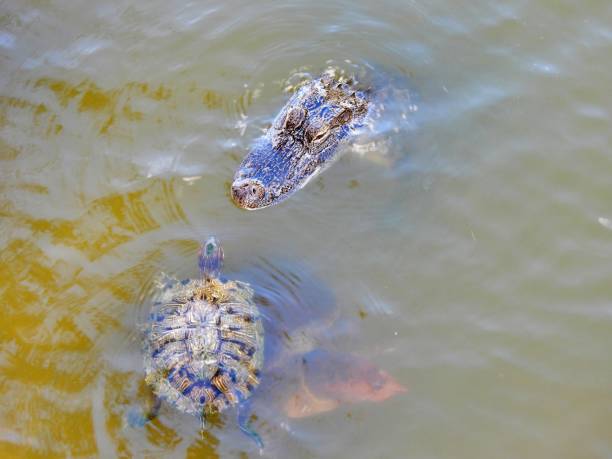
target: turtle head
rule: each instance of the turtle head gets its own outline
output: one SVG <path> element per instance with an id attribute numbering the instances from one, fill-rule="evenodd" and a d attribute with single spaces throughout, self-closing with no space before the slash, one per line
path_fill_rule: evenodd
<path id="1" fill-rule="evenodd" d="M 207 280 L 213 279 L 218 277 L 222 268 L 223 258 L 223 250 L 218 241 L 214 236 L 210 236 L 200 247 L 198 255 L 198 261 L 202 279 Z"/>

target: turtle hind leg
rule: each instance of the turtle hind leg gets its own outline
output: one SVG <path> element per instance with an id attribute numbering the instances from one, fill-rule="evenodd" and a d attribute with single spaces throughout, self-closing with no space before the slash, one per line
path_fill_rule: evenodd
<path id="1" fill-rule="evenodd" d="M 125 422 L 128 426 L 134 428 L 143 428 L 148 421 L 147 416 L 143 413 L 141 409 L 137 408 L 133 408 L 128 411 Z"/>
<path id="2" fill-rule="evenodd" d="M 133 408 L 129 410 L 126 416 L 127 425 L 137 428 L 142 428 L 150 421 L 157 417 L 161 406 L 161 400 L 154 394 L 152 390 L 148 389 L 145 403 L 142 408 Z"/>
<path id="3" fill-rule="evenodd" d="M 238 406 L 237 413 L 237 422 L 240 430 L 256 443 L 261 453 L 263 451 L 264 445 L 262 440 L 260 436 L 251 426 L 250 418 L 251 410 L 251 404 L 249 400 L 243 402 Z"/>

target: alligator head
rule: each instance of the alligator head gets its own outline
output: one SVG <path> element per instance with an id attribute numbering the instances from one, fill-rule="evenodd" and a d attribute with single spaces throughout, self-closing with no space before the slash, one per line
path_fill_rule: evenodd
<path id="1" fill-rule="evenodd" d="M 264 136 L 258 139 L 241 164 L 234 177 L 231 189 L 232 198 L 238 207 L 249 209 L 260 209 L 280 202 L 304 186 L 308 181 L 336 158 L 341 144 L 353 135 L 364 123 L 369 107 L 369 95 L 367 91 L 356 90 L 353 83 L 339 81 L 325 73 L 321 78 L 316 79 L 301 87 L 291 98 L 278 115 Z"/>

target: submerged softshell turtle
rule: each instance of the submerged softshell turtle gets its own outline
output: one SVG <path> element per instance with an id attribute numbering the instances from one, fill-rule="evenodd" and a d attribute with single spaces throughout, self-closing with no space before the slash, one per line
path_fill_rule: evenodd
<path id="1" fill-rule="evenodd" d="M 253 398 L 254 409 L 264 424 L 278 424 L 283 415 L 290 420 L 317 415 L 360 402 L 381 402 L 408 390 L 388 373 L 360 353 L 338 350 L 349 347 L 358 334 L 359 323 L 343 316 L 332 292 L 322 280 L 298 263 L 276 259 L 273 263 L 262 260 L 243 271 L 242 276 L 256 287 L 255 301 L 259 305 L 264 323 L 266 345 L 265 352 L 266 356 L 260 384 Z"/>
<path id="2" fill-rule="evenodd" d="M 160 406 L 159 399 L 165 399 L 181 411 L 205 418 L 206 414 L 223 410 L 234 405 L 238 407 L 238 425 L 262 449 L 263 441 L 248 423 L 252 401 L 271 409 L 273 418 L 283 414 L 290 418 L 302 418 L 333 410 L 344 404 L 365 401 L 382 401 L 407 390 L 391 376 L 363 357 L 322 346 L 338 321 L 338 311 L 323 285 L 306 275 L 293 274 L 291 264 L 276 266 L 269 265 L 244 273 L 250 283 L 223 280 L 219 276 L 223 252 L 216 239 L 210 238 L 200 250 L 201 279 L 180 281 L 169 277 L 164 278 L 160 300 L 155 304 L 146 328 L 145 361 L 146 381 L 159 398 L 153 399 L 144 416 L 131 414 L 130 425 L 140 425 L 155 416 Z"/>

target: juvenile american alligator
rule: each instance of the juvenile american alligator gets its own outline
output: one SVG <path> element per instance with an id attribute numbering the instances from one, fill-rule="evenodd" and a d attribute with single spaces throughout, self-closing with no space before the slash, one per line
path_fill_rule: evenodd
<path id="1" fill-rule="evenodd" d="M 337 157 L 342 143 L 355 135 L 364 124 L 370 111 L 371 99 L 370 91 L 358 89 L 352 80 L 341 80 L 325 72 L 320 78 L 313 80 L 299 89 L 284 106 L 265 135 L 258 139 L 241 164 L 235 175 L 231 190 L 232 199 L 239 207 L 252 210 L 267 207 L 282 201 L 304 186 L 310 179 L 327 166 Z"/>

